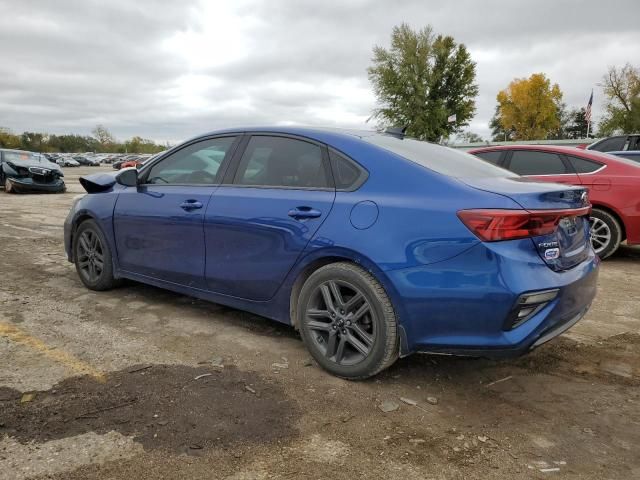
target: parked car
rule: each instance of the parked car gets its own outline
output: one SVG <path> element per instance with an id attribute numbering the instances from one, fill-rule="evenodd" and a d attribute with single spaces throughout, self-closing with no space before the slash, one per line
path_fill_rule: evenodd
<path id="1" fill-rule="evenodd" d="M 275 128 L 220 131 L 196 138 L 166 152 L 141 168 L 81 177 L 80 182 L 88 193 L 75 201 L 65 222 L 65 249 L 86 288 L 107 291 L 124 277 L 252 312 L 295 326 L 314 359 L 332 374 L 351 379 L 370 377 L 393 363 L 397 358 L 417 351 L 496 356 L 523 354 L 563 332 L 582 318 L 595 296 L 599 260 L 589 244 L 588 212 L 590 208 L 584 187 L 532 182 L 459 151 L 395 135 L 317 129 Z"/>
<path id="2" fill-rule="evenodd" d="M 529 145 L 522 146 L 488 147 L 469 151 L 475 155 L 494 164 L 510 170 L 518 174 L 542 181 L 582 186 L 588 188 L 593 209 L 590 215 L 592 244 L 597 254 L 603 259 L 613 254 L 618 248 L 620 243 L 626 240 L 628 245 L 640 244 L 640 211 L 637 207 L 640 203 L 640 165 L 629 160 L 592 150 L 583 150 L 569 147 Z"/>
<path id="3" fill-rule="evenodd" d="M 93 158 L 82 155 L 76 155 L 71 158 L 76 161 L 81 165 L 86 166 L 99 166 L 99 162 Z"/>
<path id="4" fill-rule="evenodd" d="M 625 158 L 629 160 L 631 160 L 640 164 L 640 150 L 630 150 L 628 151 L 620 151 L 606 152 L 610 155 L 613 155 L 619 157 Z"/>
<path id="5" fill-rule="evenodd" d="M 49 161 L 41 154 L 26 151 L 5 149 L 0 149 L 0 182 L 4 187 L 6 193 L 24 193 L 40 191 L 45 192 L 62 192 L 66 190 L 62 171 L 58 165 Z"/>
<path id="6" fill-rule="evenodd" d="M 80 163 L 70 157 L 58 157 L 55 162 L 59 165 L 63 167 L 76 167 L 80 166 Z"/>
<path id="7" fill-rule="evenodd" d="M 123 164 L 127 162 L 133 162 L 138 160 L 140 158 L 136 155 L 127 155 L 122 157 L 116 161 L 113 162 L 112 167 L 117 170 L 124 168 Z"/>
<path id="8" fill-rule="evenodd" d="M 603 152 L 635 150 L 640 150 L 640 134 L 633 134 L 631 135 L 621 135 L 604 138 L 591 144 L 586 147 L 587 150 L 593 150 Z"/>

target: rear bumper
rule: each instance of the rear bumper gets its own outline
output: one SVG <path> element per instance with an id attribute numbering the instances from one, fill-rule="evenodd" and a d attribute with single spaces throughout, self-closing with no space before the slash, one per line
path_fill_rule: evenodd
<path id="1" fill-rule="evenodd" d="M 584 261 L 570 270 L 559 272 L 551 270 L 530 247 L 530 239 L 528 245 L 518 246 L 518 242 L 499 242 L 491 245 L 479 244 L 453 259 L 427 266 L 386 272 L 399 295 L 401 322 L 404 334 L 403 355 L 413 352 L 427 352 L 448 354 L 499 357 L 508 357 L 521 355 L 562 333 L 579 321 L 587 312 L 596 294 L 599 261 L 591 249 Z M 503 330 L 505 322 L 520 294 L 558 288 L 557 296 L 527 321 L 511 330 Z"/>
<path id="2" fill-rule="evenodd" d="M 32 178 L 17 178 L 7 177 L 7 179 L 15 190 L 17 192 L 23 193 L 30 192 L 44 192 L 59 193 L 64 192 L 66 188 L 63 179 L 57 179 L 52 182 L 44 183 L 35 182 Z"/>
<path id="3" fill-rule="evenodd" d="M 636 245 L 640 244 L 640 211 L 627 215 L 624 219 L 624 225 L 625 227 L 627 244 L 632 245 Z"/>

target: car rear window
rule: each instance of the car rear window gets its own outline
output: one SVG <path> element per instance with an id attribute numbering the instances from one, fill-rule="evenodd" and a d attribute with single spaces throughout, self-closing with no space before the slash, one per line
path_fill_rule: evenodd
<path id="1" fill-rule="evenodd" d="M 604 166 L 600 163 L 588 160 L 571 156 L 567 156 L 575 170 L 578 174 L 583 173 L 591 173 L 603 167 Z"/>
<path id="2" fill-rule="evenodd" d="M 460 178 L 517 177 L 513 173 L 484 161 L 482 161 L 470 154 L 423 141 L 405 138 L 400 138 L 389 135 L 372 135 L 361 139 L 389 151 L 443 175 Z"/>

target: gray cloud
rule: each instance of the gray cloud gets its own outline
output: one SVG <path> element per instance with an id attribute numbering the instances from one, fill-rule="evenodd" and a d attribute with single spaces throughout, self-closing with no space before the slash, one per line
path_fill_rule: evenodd
<path id="1" fill-rule="evenodd" d="M 471 130 L 488 136 L 487 125 L 495 107 L 495 95 L 513 79 L 542 71 L 562 87 L 568 107 L 584 106 L 592 87 L 596 89 L 595 116 L 599 110 L 599 91 L 597 85 L 608 66 L 636 61 L 640 30 L 636 27 L 640 6 L 635 0 L 613 2 L 557 1 L 522 2 L 492 1 L 348 1 L 241 0 L 233 2 L 136 0 L 86 1 L 0 0 L 0 125 L 16 130 L 88 133 L 96 123 L 103 123 L 121 139 L 136 134 L 159 140 L 177 141 L 207 130 L 230 125 L 288 123 L 363 126 L 375 103 L 366 75 L 373 45 L 387 45 L 392 27 L 404 21 L 417 28 L 430 23 L 436 32 L 450 34 L 467 45 L 476 61 L 480 91 Z"/>

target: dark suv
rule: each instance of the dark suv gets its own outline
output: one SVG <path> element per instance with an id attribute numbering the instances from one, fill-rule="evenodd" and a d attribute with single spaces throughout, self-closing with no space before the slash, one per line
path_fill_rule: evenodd
<path id="1" fill-rule="evenodd" d="M 623 135 L 607 137 L 591 144 L 586 147 L 587 150 L 594 150 L 602 152 L 624 151 L 631 150 L 640 150 L 640 134 L 634 134 L 630 135 Z"/>

